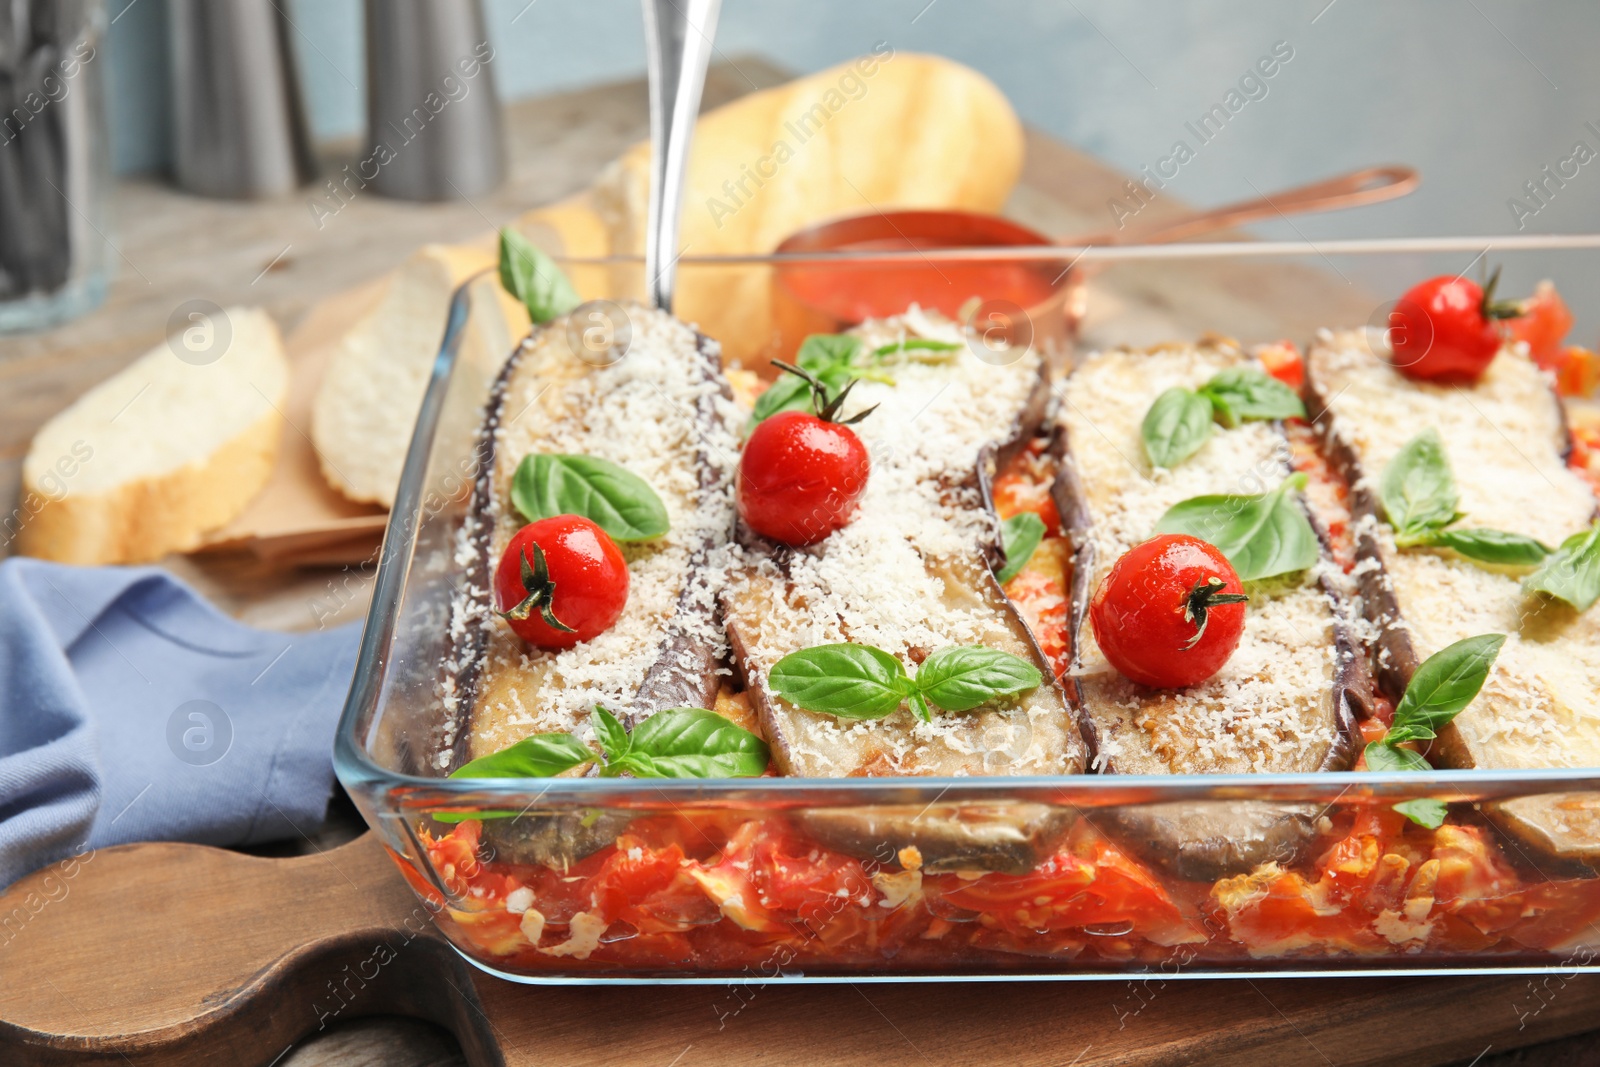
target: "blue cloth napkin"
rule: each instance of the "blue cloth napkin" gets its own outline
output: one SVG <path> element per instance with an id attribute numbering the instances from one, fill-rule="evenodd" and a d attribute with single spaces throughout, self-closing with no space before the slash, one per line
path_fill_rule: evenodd
<path id="1" fill-rule="evenodd" d="M 336 724 L 353 672 L 360 626 L 306 633 L 265 632 L 242 625 L 216 610 L 185 584 L 157 568 L 79 568 L 26 559 L 0 561 L 0 886 L 73 851 L 141 840 L 181 840 L 220 845 L 249 844 L 308 834 L 320 826 L 334 786 L 331 753 Z"/>

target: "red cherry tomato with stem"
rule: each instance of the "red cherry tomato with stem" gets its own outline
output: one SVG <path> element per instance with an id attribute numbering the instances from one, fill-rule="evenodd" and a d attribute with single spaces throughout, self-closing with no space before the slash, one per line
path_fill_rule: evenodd
<path id="1" fill-rule="evenodd" d="M 850 426 L 871 414 L 872 407 L 846 420 L 837 417 L 855 381 L 849 382 L 836 396 L 806 370 L 773 360 L 783 370 L 803 377 L 812 387 L 814 413 L 790 410 L 767 417 L 754 429 L 744 447 L 737 477 L 737 507 L 744 522 L 759 535 L 794 547 L 819 542 L 853 520 L 868 481 L 870 462 L 865 446 Z"/>
<path id="2" fill-rule="evenodd" d="M 1391 312 L 1389 333 L 1392 365 L 1409 378 L 1432 381 L 1470 383 L 1482 376 L 1499 351 L 1503 338 L 1499 321 L 1522 315 L 1521 303 L 1493 301 L 1500 271 L 1497 267 L 1485 289 L 1463 277 L 1439 276 L 1418 284 L 1404 294 Z"/>
<path id="3" fill-rule="evenodd" d="M 611 537 L 589 519 L 572 515 L 560 515 L 527 524 L 512 537 L 497 567 L 494 584 L 500 613 L 515 633 L 529 643 L 544 649 L 563 649 L 594 638 L 615 624 L 628 601 L 629 575 L 625 559 Z"/>
<path id="4" fill-rule="evenodd" d="M 1090 619 L 1096 641 L 1112 666 L 1132 681 L 1153 688 L 1176 688 L 1196 685 L 1217 674 L 1237 648 L 1245 622 L 1247 600 L 1236 572 L 1217 547 L 1185 534 L 1163 534 L 1135 546 L 1118 559 L 1096 591 L 1090 607 Z"/>

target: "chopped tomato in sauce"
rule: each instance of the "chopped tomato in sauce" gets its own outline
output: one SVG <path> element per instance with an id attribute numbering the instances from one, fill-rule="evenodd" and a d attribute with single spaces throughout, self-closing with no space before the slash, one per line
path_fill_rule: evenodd
<path id="1" fill-rule="evenodd" d="M 1054 537 L 1061 534 L 1061 519 L 1051 493 L 1057 467 L 1055 459 L 1048 454 L 1046 440 L 1035 437 L 1005 469 L 997 474 L 993 486 L 994 505 L 1002 521 L 1024 511 L 1032 511 L 1045 522 L 1047 536 Z"/>
<path id="2" fill-rule="evenodd" d="M 1298 392 L 1303 387 L 1305 380 L 1304 362 L 1298 347 L 1291 341 L 1282 340 L 1257 346 L 1251 352 L 1269 374 L 1278 379 Z"/>
<path id="3" fill-rule="evenodd" d="M 1068 631 L 1072 559 L 1071 544 L 1062 534 L 1059 514 L 1050 491 L 1058 468 L 1054 458 L 1048 455 L 1044 439 L 1036 438 L 996 477 L 993 488 L 996 512 L 1003 521 L 1027 510 L 1039 515 L 1046 525 L 1046 536 L 1022 570 L 1005 585 L 1005 592 L 1017 608 L 1058 678 L 1063 677 L 1070 666 Z"/>

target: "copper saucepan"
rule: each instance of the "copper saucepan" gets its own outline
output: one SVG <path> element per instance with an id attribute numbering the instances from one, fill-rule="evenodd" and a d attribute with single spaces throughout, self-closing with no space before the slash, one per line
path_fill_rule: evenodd
<path id="1" fill-rule="evenodd" d="M 775 354 L 788 358 L 809 333 L 837 333 L 869 318 L 900 314 L 911 301 L 986 330 L 1000 329 L 1007 344 L 1061 345 L 1073 336 L 1084 310 L 1083 269 L 1068 262 L 1064 261 L 898 262 L 892 264 L 780 263 L 773 273 L 773 307 L 776 331 Z M 890 211 L 832 221 L 795 233 L 775 248 L 778 253 L 837 252 L 900 252 L 960 248 L 1063 245 L 1068 247 L 1177 241 L 1258 220 L 1365 205 L 1399 197 L 1415 189 L 1420 177 L 1410 166 L 1370 167 L 1276 193 L 1151 224 L 1054 240 L 1014 221 L 994 215 L 945 210 Z"/>

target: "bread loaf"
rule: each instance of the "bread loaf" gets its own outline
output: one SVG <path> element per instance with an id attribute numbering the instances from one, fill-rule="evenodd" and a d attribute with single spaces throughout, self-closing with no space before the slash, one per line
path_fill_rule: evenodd
<path id="1" fill-rule="evenodd" d="M 265 483 L 277 455 L 289 372 L 279 331 L 270 316 L 260 309 L 236 307 L 217 314 L 194 313 L 183 331 L 89 391 L 39 430 L 24 461 L 18 550 L 28 555 L 77 564 L 144 562 L 197 547 L 203 534 L 232 520 Z"/>
<path id="2" fill-rule="evenodd" d="M 896 52 L 882 44 L 874 53 L 772 89 L 756 92 L 701 116 L 693 142 L 683 209 L 680 249 L 687 255 L 771 252 L 787 235 L 824 220 L 893 209 L 934 208 L 997 211 L 1019 177 L 1023 154 L 1023 128 L 1004 97 L 988 79 L 966 67 L 938 57 Z M 527 213 L 517 223 L 524 234 L 551 254 L 583 257 L 643 253 L 648 199 L 649 144 L 634 145 L 588 189 L 553 205 Z M 690 268 L 679 271 L 674 312 L 722 343 L 726 360 L 736 363 L 760 359 L 771 335 L 770 271 L 761 267 Z M 584 297 L 643 297 L 639 269 L 588 267 L 569 270 Z"/>

